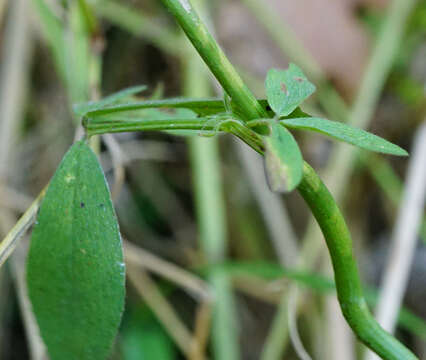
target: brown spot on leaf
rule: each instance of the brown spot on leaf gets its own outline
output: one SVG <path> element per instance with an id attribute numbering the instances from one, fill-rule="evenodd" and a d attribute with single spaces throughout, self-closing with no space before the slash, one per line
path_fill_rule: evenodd
<path id="1" fill-rule="evenodd" d="M 285 93 L 287 93 L 287 88 L 285 84 L 283 83 L 281 83 L 281 90 Z"/>
<path id="2" fill-rule="evenodd" d="M 294 77 L 294 81 L 295 80 L 298 82 L 302 82 L 305 80 L 303 78 L 299 77 Z"/>

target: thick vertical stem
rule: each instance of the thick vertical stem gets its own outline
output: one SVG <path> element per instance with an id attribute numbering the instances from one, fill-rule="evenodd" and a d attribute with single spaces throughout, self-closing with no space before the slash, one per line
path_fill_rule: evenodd
<path id="1" fill-rule="evenodd" d="M 267 115 L 254 96 L 244 83 L 217 43 L 213 38 L 193 8 L 189 0 L 162 0 L 165 5 L 172 13 L 204 61 L 238 108 L 242 111 L 247 120 L 267 117 Z"/>

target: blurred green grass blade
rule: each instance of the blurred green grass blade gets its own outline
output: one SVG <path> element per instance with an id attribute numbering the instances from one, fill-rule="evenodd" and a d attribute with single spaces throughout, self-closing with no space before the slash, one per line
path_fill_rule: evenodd
<path id="1" fill-rule="evenodd" d="M 194 137 L 188 139 L 189 152 L 191 161 L 195 205 L 199 232 L 199 245 L 202 250 L 202 255 L 208 263 L 214 263 L 225 260 L 228 255 L 229 240 L 226 214 L 225 189 L 222 183 L 222 171 L 219 142 L 216 138 L 209 138 Z M 209 272 L 207 277 L 214 296 L 212 310 L 211 337 L 210 346 L 212 350 L 212 358 L 224 360 L 237 360 L 241 358 L 239 342 L 239 336 L 237 306 L 231 280 L 222 270 Z M 208 96 L 211 91 L 211 80 L 205 66 L 196 52 L 192 51 L 181 51 L 181 62 L 184 66 L 184 96 L 193 97 Z M 222 100 L 216 104 L 217 108 L 214 112 L 210 113 L 211 108 L 207 107 L 208 113 L 194 111 L 200 116 L 205 116 L 228 112 L 227 116 L 233 116 L 229 112 L 233 111 L 232 105 Z M 193 0 L 192 5 L 196 7 L 205 18 L 209 17 L 210 2 L 206 0 Z"/>
<path id="2" fill-rule="evenodd" d="M 81 1 L 72 1 L 68 11 L 68 24 L 66 32 L 67 38 L 65 50 L 66 54 L 66 82 L 70 96 L 71 102 L 75 103 L 89 100 L 89 88 L 91 60 L 90 39 L 90 34 L 88 31 L 84 10 L 81 6 Z"/>
<path id="3" fill-rule="evenodd" d="M 93 34 L 97 32 L 99 27 L 98 20 L 95 15 L 93 11 L 92 6 L 88 4 L 89 3 L 85 0 L 78 0 L 78 4 L 80 11 L 81 17 L 85 26 L 85 31 L 86 33 Z"/>
<path id="4" fill-rule="evenodd" d="M 299 105 L 315 91 L 315 86 L 311 83 L 308 80 L 300 68 L 293 64 L 290 64 L 287 70 L 270 69 L 268 72 L 265 84 L 268 102 L 270 106 L 277 116 L 286 116 L 293 112 Z"/>
<path id="5" fill-rule="evenodd" d="M 398 323 L 400 327 L 416 335 L 425 342 L 426 340 L 426 322 L 421 318 L 414 314 L 414 313 L 403 307 L 400 310 L 398 317 Z M 377 295 L 374 303 L 375 305 L 377 302 Z"/>
<path id="6" fill-rule="evenodd" d="M 51 181 L 41 206 L 32 235 L 27 264 L 27 280 L 29 295 L 42 337 L 47 347 L 51 360 L 83 359 L 92 360 L 104 360 L 109 353 L 119 325 L 124 306 L 125 286 L 125 277 L 122 247 L 118 225 L 103 172 L 95 155 L 85 143 L 80 141 L 74 144 L 64 157 Z"/>
<path id="7" fill-rule="evenodd" d="M 332 280 L 320 275 L 305 272 L 297 270 L 287 269 L 284 268 L 278 264 L 269 262 L 261 262 L 227 262 L 211 266 L 221 268 L 228 275 L 233 277 L 244 276 L 253 276 L 262 278 L 268 280 L 276 280 L 284 277 L 297 282 L 298 284 L 322 293 L 327 293 L 335 290 L 335 286 Z M 207 274 L 209 267 L 201 269 L 202 274 Z"/>
<path id="8" fill-rule="evenodd" d="M 360 129 L 352 127 L 343 123 L 328 120 L 320 118 L 309 117 L 307 118 L 297 118 L 280 120 L 280 122 L 287 127 L 295 129 L 314 131 L 331 137 L 338 140 L 357 146 L 364 149 L 376 152 L 400 156 L 407 156 L 408 154 L 405 150 L 394 144 L 380 137 Z"/>
<path id="9" fill-rule="evenodd" d="M 162 24 L 154 21 L 152 16 L 145 15 L 137 9 L 129 7 L 118 1 L 103 0 L 95 2 L 94 8 L 96 13 L 105 19 L 132 34 L 147 40 L 151 42 L 162 50 L 172 55 L 181 55 L 182 47 L 182 40 L 179 35 Z"/>
<path id="10" fill-rule="evenodd" d="M 87 101 L 89 97 L 89 88 L 90 74 L 94 61 L 90 49 L 90 35 L 85 10 L 82 6 L 86 1 L 82 0 L 71 2 L 68 10 L 66 14 L 65 20 L 60 19 L 53 13 L 44 0 L 33 0 L 38 13 L 45 37 L 52 52 L 56 68 L 67 90 L 70 103 Z"/>
<path id="11" fill-rule="evenodd" d="M 282 126 L 277 122 L 273 121 L 270 125 L 271 131 L 270 135 L 264 137 L 265 147 L 265 167 L 268 183 L 272 191 L 285 192 L 289 192 L 295 189 L 302 179 L 303 165 L 303 159 L 298 145 L 289 131 Z"/>
<path id="12" fill-rule="evenodd" d="M 60 76 L 64 79 L 66 78 L 66 69 L 65 46 L 64 25 L 60 19 L 54 14 L 46 4 L 44 0 L 34 0 L 33 2 L 36 11 L 39 17 L 43 33 L 53 54 L 55 65 Z"/>
<path id="13" fill-rule="evenodd" d="M 286 269 L 275 263 L 265 262 L 225 262 L 225 263 L 213 265 L 203 268 L 200 272 L 205 276 L 216 267 L 222 269 L 228 276 L 235 277 L 253 276 L 262 278 L 268 280 L 275 280 L 287 278 L 307 288 L 323 294 L 329 293 L 335 290 L 335 285 L 333 280 L 324 276 L 309 272 L 291 269 Z M 421 318 L 405 307 L 401 307 L 398 319 L 398 324 L 401 328 L 406 330 L 417 336 L 422 340 L 426 340 L 426 322 Z M 366 300 L 370 306 L 374 306 L 377 302 L 378 298 L 377 291 L 372 289 L 366 289 Z"/>

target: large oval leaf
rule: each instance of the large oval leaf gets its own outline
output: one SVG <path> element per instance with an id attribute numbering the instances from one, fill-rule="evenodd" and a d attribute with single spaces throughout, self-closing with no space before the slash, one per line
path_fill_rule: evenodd
<path id="1" fill-rule="evenodd" d="M 29 295 L 42 337 L 46 343 L 51 360 L 79 359 L 104 360 L 108 355 L 119 325 L 124 304 L 125 286 L 125 277 L 121 239 L 108 188 L 102 171 L 95 155 L 84 142 L 76 142 L 65 156 L 52 179 L 39 213 L 32 235 L 27 265 L 27 278 Z"/>
<path id="2" fill-rule="evenodd" d="M 303 171 L 303 159 L 299 148 L 295 140 L 288 130 L 276 122 L 271 122 L 271 134 L 265 138 L 265 167 L 268 183 L 272 191 L 281 192 L 289 192 L 295 189 L 302 179 Z"/>
<path id="3" fill-rule="evenodd" d="M 408 154 L 405 150 L 394 144 L 382 138 L 361 129 L 355 128 L 345 124 L 320 118 L 308 117 L 304 118 L 298 118 L 281 120 L 281 123 L 287 127 L 297 129 L 315 131 L 326 135 L 338 140 L 343 141 L 368 150 L 388 154 L 400 156 L 407 156 Z"/>

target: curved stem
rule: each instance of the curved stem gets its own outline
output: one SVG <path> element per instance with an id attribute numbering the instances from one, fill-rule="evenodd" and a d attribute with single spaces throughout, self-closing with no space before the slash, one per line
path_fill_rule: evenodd
<path id="1" fill-rule="evenodd" d="M 415 355 L 391 335 L 382 329 L 370 313 L 363 295 L 357 266 L 353 254 L 351 237 L 343 217 L 334 199 L 315 171 L 305 162 L 303 179 L 298 188 L 300 193 L 310 208 L 322 230 L 329 250 L 334 270 L 337 293 L 342 312 L 351 327 L 361 341 L 383 358 L 389 360 L 413 360 L 418 359 Z"/>

